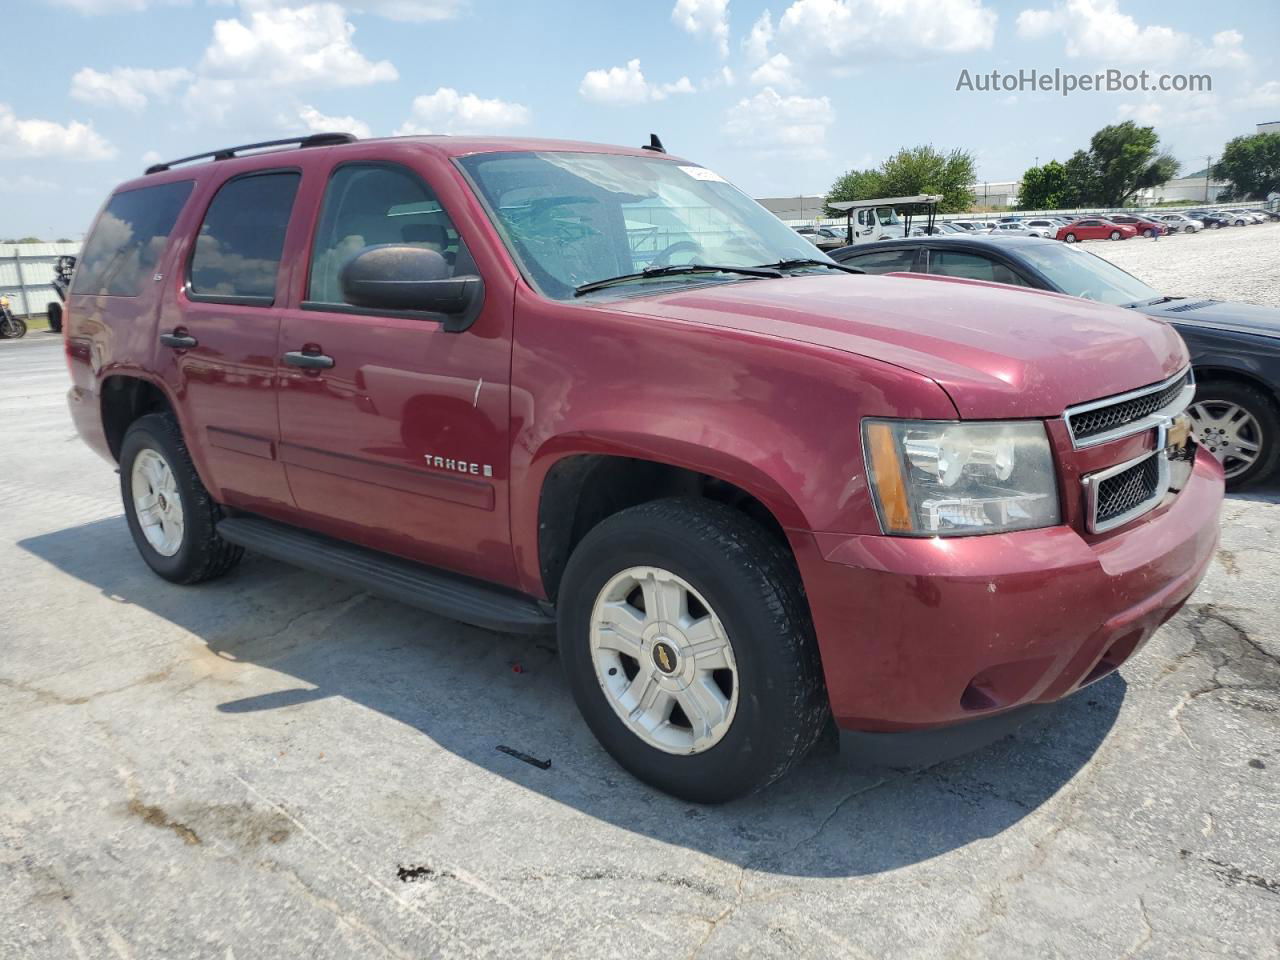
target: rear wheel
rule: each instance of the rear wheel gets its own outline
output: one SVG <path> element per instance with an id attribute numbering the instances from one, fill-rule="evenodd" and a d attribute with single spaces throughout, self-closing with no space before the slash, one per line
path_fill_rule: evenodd
<path id="1" fill-rule="evenodd" d="M 62 307 L 61 303 L 51 302 L 47 304 L 47 320 L 50 331 L 56 333 L 60 333 L 62 329 Z"/>
<path id="2" fill-rule="evenodd" d="M 222 514 L 197 475 L 176 421 L 168 414 L 150 414 L 137 419 L 126 431 L 119 457 L 122 496 L 130 532 L 145 562 L 160 576 L 176 583 L 193 584 L 223 575 L 238 563 L 243 554 L 243 548 L 224 542 L 214 529 Z"/>
<path id="3" fill-rule="evenodd" d="M 814 745 L 828 722 L 827 702 L 813 630 L 793 559 L 785 548 L 740 512 L 710 501 L 677 499 L 651 502 L 618 513 L 593 528 L 574 551 L 560 587 L 560 649 L 570 688 L 589 727 L 615 760 L 641 780 L 683 799 L 713 804 L 745 795 L 778 779 Z"/>
<path id="4" fill-rule="evenodd" d="M 1273 401 L 1255 387 L 1230 381 L 1211 381 L 1198 384 L 1195 398 L 1188 410 L 1197 441 L 1214 455 L 1223 465 L 1229 487 L 1236 488 L 1272 473 L 1280 455 L 1280 416 Z"/>
<path id="5" fill-rule="evenodd" d="M 20 339 L 26 335 L 27 331 L 27 324 L 24 320 L 11 314 L 0 320 L 0 337 L 11 339 Z"/>
<path id="6" fill-rule="evenodd" d="M 1067 233 L 1064 238 L 1064 241 L 1068 243 L 1077 243 L 1077 237 L 1075 233 Z"/>
<path id="7" fill-rule="evenodd" d="M 1109 236 L 1109 240 L 1115 241 L 1120 240 L 1122 235 L 1119 231 L 1112 230 Z"/>

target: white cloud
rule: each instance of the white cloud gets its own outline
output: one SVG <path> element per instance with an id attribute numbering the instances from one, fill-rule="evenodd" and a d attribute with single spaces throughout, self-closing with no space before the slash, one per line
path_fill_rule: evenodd
<path id="1" fill-rule="evenodd" d="M 750 78 L 752 83 L 758 85 L 784 88 L 791 88 L 797 85 L 797 81 L 793 74 L 792 62 L 786 54 L 780 53 L 773 55 L 752 73 Z"/>
<path id="2" fill-rule="evenodd" d="M 185 6 L 190 4 L 191 0 L 50 0 L 54 5 L 69 8 L 83 14 L 94 15 L 117 13 L 134 13 L 144 11 L 150 6 Z"/>
<path id="3" fill-rule="evenodd" d="M 1232 101 L 1233 106 L 1243 109 L 1273 109 L 1280 108 L 1280 81 L 1272 80 L 1263 83 L 1246 94 Z"/>
<path id="4" fill-rule="evenodd" d="M 420 95 L 412 102 L 411 115 L 395 132 L 396 136 L 437 133 L 454 134 L 497 134 L 529 124 L 531 117 L 529 109 L 522 104 L 495 99 L 483 99 L 471 93 L 461 95 L 453 88 L 441 87 L 431 94 Z"/>
<path id="5" fill-rule="evenodd" d="M 1063 0 L 1050 8 L 1025 9 L 1017 17 L 1017 34 L 1024 39 L 1036 39 L 1059 33 L 1065 37 L 1066 55 L 1116 63 L 1171 63 L 1191 61 L 1202 65 L 1239 67 L 1247 64 L 1249 58 L 1242 48 L 1243 36 L 1235 30 L 1225 30 L 1214 35 L 1208 45 L 1185 33 L 1163 25 L 1142 25 L 1133 17 L 1120 11 L 1118 0 Z"/>
<path id="6" fill-rule="evenodd" d="M 676 0 L 671 15 L 672 21 L 686 31 L 695 36 L 705 34 L 713 39 L 721 56 L 728 56 L 728 10 L 729 0 Z"/>
<path id="7" fill-rule="evenodd" d="M 464 4 L 464 0 L 359 0 L 351 6 L 355 12 L 366 12 L 396 21 L 407 22 L 430 22 L 451 19 L 459 15 Z"/>
<path id="8" fill-rule="evenodd" d="M 88 124 L 77 121 L 61 124 L 48 120 L 18 118 L 9 105 L 0 103 L 0 141 L 5 145 L 4 150 L 9 156 L 93 160 L 110 159 L 117 151 Z"/>
<path id="9" fill-rule="evenodd" d="M 1150 95 L 1141 102 L 1121 104 L 1117 109 L 1117 118 L 1121 120 L 1132 120 L 1144 126 L 1159 126 L 1162 130 L 1178 127 L 1201 127 L 1215 123 L 1221 117 L 1221 106 L 1217 97 L 1211 93 L 1197 93 L 1193 94 Z"/>
<path id="10" fill-rule="evenodd" d="M 340 116 L 325 115 L 313 106 L 305 105 L 299 110 L 298 117 L 310 132 L 316 133 L 327 132 L 341 132 L 350 133 L 362 139 L 372 137 L 372 131 L 368 124 L 350 115 Z"/>
<path id="11" fill-rule="evenodd" d="M 587 100 L 605 103 L 640 103 L 665 99 L 669 95 L 696 92 L 688 76 L 682 76 L 675 82 L 663 84 L 651 84 L 644 76 L 640 68 L 640 59 L 632 59 L 623 67 L 591 70 L 584 76 L 579 88 L 580 95 Z M 721 76 L 731 81 L 732 73 Z"/>
<path id="12" fill-rule="evenodd" d="M 57 184 L 53 181 L 33 176 L 29 174 L 22 174 L 15 177 L 7 176 L 0 179 L 0 193 L 8 193 L 22 195 L 37 193 L 49 193 L 57 190 Z"/>
<path id="13" fill-rule="evenodd" d="M 153 150 L 146 150 L 141 157 L 141 163 L 144 169 L 164 161 L 164 156 L 157 151 Z"/>
<path id="14" fill-rule="evenodd" d="M 766 61 L 770 56 L 770 48 L 774 35 L 773 25 L 770 10 L 765 10 L 752 27 L 748 35 L 742 42 L 743 51 L 750 63 L 757 64 Z"/>
<path id="15" fill-rule="evenodd" d="M 193 79 L 193 74 L 184 68 L 154 69 L 119 67 L 107 72 L 101 72 L 86 66 L 73 75 L 69 94 L 75 99 L 94 104 L 122 107 L 133 110 L 140 110 L 146 106 L 150 99 L 167 100 L 173 95 L 177 88 Z"/>
<path id="16" fill-rule="evenodd" d="M 371 61 L 353 45 L 354 26 L 347 20 L 344 9 L 336 3 L 317 3 L 291 8 L 278 8 L 258 1 L 249 4 L 241 18 L 215 21 L 212 41 L 200 61 L 197 78 L 187 92 L 187 104 L 194 114 L 222 119 L 233 109 L 279 100 L 279 93 L 307 89 L 360 86 L 397 80 L 398 72 L 388 60 Z"/>
<path id="17" fill-rule="evenodd" d="M 824 148 L 826 131 L 834 121 L 834 112 L 827 97 L 782 96 L 770 86 L 751 97 L 741 100 L 727 112 L 722 130 L 735 144 L 767 151 L 818 151 Z"/>
<path id="18" fill-rule="evenodd" d="M 779 19 L 778 34 L 798 46 L 835 56 L 854 53 L 906 57 L 922 53 L 961 53 L 992 48 L 998 15 L 979 0 L 795 0 Z"/>

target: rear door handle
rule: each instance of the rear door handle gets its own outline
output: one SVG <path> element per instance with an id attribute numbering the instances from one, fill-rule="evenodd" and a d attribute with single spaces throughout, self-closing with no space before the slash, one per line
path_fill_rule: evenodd
<path id="1" fill-rule="evenodd" d="M 176 349 L 191 349 L 198 346 L 198 340 L 194 337 L 182 332 L 176 331 L 172 333 L 163 333 L 159 335 L 159 339 L 162 344 L 168 347 Z"/>
<path id="2" fill-rule="evenodd" d="M 287 364 L 306 369 L 327 369 L 336 366 L 333 358 L 324 354 L 299 351 L 292 351 L 284 354 L 282 359 Z"/>

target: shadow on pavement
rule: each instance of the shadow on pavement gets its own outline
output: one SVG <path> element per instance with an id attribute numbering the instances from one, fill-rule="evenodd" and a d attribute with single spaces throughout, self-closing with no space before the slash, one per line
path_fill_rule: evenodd
<path id="1" fill-rule="evenodd" d="M 920 770 L 859 769 L 840 756 L 816 755 L 774 786 L 751 798 L 718 808 L 695 806 L 649 790 L 621 771 L 596 743 L 581 721 L 560 673 L 553 644 L 459 625 L 262 558 L 248 557 L 229 577 L 194 588 L 171 585 L 152 574 L 137 555 L 121 516 L 23 540 L 19 546 L 119 603 L 134 604 L 193 633 L 220 659 L 257 664 L 297 680 L 297 686 L 222 703 L 209 713 L 208 724 L 243 722 L 246 714 L 293 709 L 304 723 L 310 702 L 340 696 L 416 729 L 435 743 L 484 769 L 617 827 L 765 872 L 802 876 L 868 876 L 919 862 L 1005 831 L 1055 795 L 1098 750 L 1116 720 L 1127 686 L 1116 673 L 1025 724 L 1016 734 L 963 757 Z M 544 771 L 496 749 L 500 744 L 553 763 Z"/>

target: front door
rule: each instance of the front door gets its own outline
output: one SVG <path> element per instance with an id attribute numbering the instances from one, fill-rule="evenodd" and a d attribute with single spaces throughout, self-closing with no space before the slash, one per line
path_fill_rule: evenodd
<path id="1" fill-rule="evenodd" d="M 454 222 L 420 172 L 393 163 L 354 162 L 338 165 L 330 173 L 313 238 L 304 300 L 284 313 L 281 335 L 282 377 L 279 398 L 282 461 L 303 522 L 314 529 L 429 564 L 491 580 L 514 582 L 507 503 L 511 300 L 491 290 L 475 323 L 462 333 L 446 332 L 438 315 L 377 312 L 346 303 L 341 284 L 341 269 L 360 249 L 379 244 L 425 245 L 440 252 L 458 276 L 479 273 Z"/>

